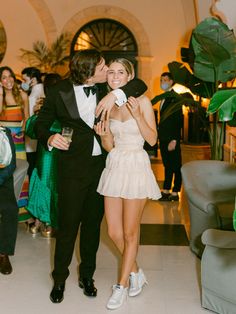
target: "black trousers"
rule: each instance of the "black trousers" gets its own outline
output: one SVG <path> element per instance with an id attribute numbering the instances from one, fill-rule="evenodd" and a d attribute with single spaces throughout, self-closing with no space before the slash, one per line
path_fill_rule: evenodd
<path id="1" fill-rule="evenodd" d="M 175 150 L 171 151 L 168 151 L 168 146 L 169 142 L 161 141 L 160 142 L 160 150 L 164 167 L 164 173 L 165 177 L 163 187 L 163 189 L 170 190 L 172 186 L 172 182 L 174 178 L 172 191 L 175 192 L 179 192 L 181 188 L 182 181 L 181 170 L 182 163 L 181 152 L 180 141 L 177 141 Z"/>
<path id="2" fill-rule="evenodd" d="M 17 235 L 18 217 L 18 208 L 14 192 L 13 178 L 12 176 L 5 181 L 3 185 L 0 185 L 0 253 L 8 255 L 14 255 L 16 239 Z"/>
<path id="3" fill-rule="evenodd" d="M 99 246 L 100 236 L 100 226 L 104 212 L 104 206 L 103 197 L 96 192 L 101 173 L 104 167 L 104 162 L 101 156 L 92 158 L 94 159 L 91 168 L 91 172 L 88 177 L 75 179 L 65 178 L 59 182 L 59 194 L 58 205 L 59 209 L 58 228 L 56 239 L 56 243 L 54 261 L 54 268 L 52 275 L 55 283 L 61 283 L 65 281 L 69 275 L 69 266 L 73 256 L 74 248 L 79 228 L 80 226 L 80 257 L 81 261 L 79 267 L 79 276 L 82 278 L 92 278 L 96 268 L 96 254 Z"/>

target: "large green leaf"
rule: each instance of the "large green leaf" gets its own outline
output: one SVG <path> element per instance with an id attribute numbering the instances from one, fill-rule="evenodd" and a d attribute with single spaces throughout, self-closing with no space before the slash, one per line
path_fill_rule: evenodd
<path id="1" fill-rule="evenodd" d="M 194 75 L 205 81 L 212 82 L 219 82 L 217 81 L 225 82 L 232 79 L 236 76 L 236 39 L 232 30 L 229 29 L 227 25 L 215 18 L 211 17 L 204 20 L 194 29 L 191 40 L 195 55 L 194 71 Z"/>
<path id="2" fill-rule="evenodd" d="M 207 112 L 208 114 L 212 114 L 218 111 L 219 113 L 219 121 L 228 121 L 232 120 L 236 111 L 236 89 L 227 89 L 225 90 L 221 90 L 216 92 L 212 98 L 208 107 Z"/>
<path id="3" fill-rule="evenodd" d="M 212 83 L 203 81 L 198 78 L 189 71 L 186 66 L 179 62 L 174 61 L 168 64 L 169 71 L 170 71 L 172 75 L 175 82 L 184 86 L 185 86 L 190 89 L 193 94 L 206 98 L 210 98 L 214 94 L 215 90 L 214 91 L 215 85 Z"/>
<path id="4" fill-rule="evenodd" d="M 207 37 L 207 36 L 195 32 L 194 31 L 192 40 L 194 44 L 195 60 L 196 63 L 196 59 L 197 60 L 204 63 L 213 65 L 218 66 L 221 62 L 230 58 L 230 53 L 222 46 L 216 42 L 212 39 Z"/>

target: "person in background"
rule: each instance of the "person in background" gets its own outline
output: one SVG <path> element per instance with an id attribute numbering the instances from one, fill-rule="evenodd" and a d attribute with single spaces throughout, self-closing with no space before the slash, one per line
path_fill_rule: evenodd
<path id="1" fill-rule="evenodd" d="M 16 153 L 16 158 L 22 159 L 26 160 L 25 143 L 24 137 L 25 123 L 29 116 L 29 108 L 28 95 L 18 87 L 16 80 L 15 75 L 12 69 L 8 66 L 0 67 L 0 122 L 2 126 L 7 127 L 11 130 L 12 137 L 15 145 Z M 29 181 L 27 176 L 24 182 L 20 196 L 18 200 L 19 214 L 19 222 L 26 221 L 29 225 L 33 220 L 26 208 L 28 201 L 28 191 Z"/>
<path id="2" fill-rule="evenodd" d="M 14 255 L 17 234 L 18 216 L 18 208 L 14 192 L 13 173 L 15 169 L 16 165 L 16 159 L 15 146 L 11 135 L 10 128 L 3 128 L 0 123 L 0 128 L 5 132 L 8 138 L 11 148 L 12 156 L 10 164 L 6 166 L 2 167 L 0 165 L 0 273 L 7 275 L 12 273 L 12 266 L 9 259 L 9 255 Z M 0 161 L 2 158 L 0 155 Z"/>
<path id="3" fill-rule="evenodd" d="M 39 99 L 45 97 L 44 92 L 44 90 L 41 78 L 41 74 L 40 70 L 35 67 L 27 67 L 22 70 L 21 74 L 23 83 L 22 81 L 21 87 L 24 91 L 28 93 L 29 97 L 29 116 L 32 116 L 34 113 L 33 109 Z M 35 166 L 36 160 L 37 141 L 36 139 L 32 139 L 27 136 L 25 138 L 26 150 L 27 160 L 29 164 L 28 172 L 29 178 L 30 180 L 32 172 Z"/>
<path id="4" fill-rule="evenodd" d="M 107 94 L 106 78 L 107 67 L 101 53 L 96 50 L 80 50 L 73 55 L 70 64 L 70 74 L 69 78 L 61 81 L 51 88 L 39 113 L 35 127 L 36 135 L 46 149 L 57 148 L 58 152 L 58 229 L 56 235 L 56 243 L 52 276 L 54 283 L 49 299 L 54 303 L 61 303 L 64 297 L 65 282 L 69 274 L 69 269 L 79 228 L 80 226 L 80 255 L 81 261 L 79 267 L 79 286 L 87 297 L 96 297 L 97 293 L 93 278 L 96 267 L 96 256 L 100 239 L 100 226 L 103 216 L 103 197 L 96 192 L 99 179 L 104 166 L 104 156 L 99 143 L 100 139 L 93 129 L 95 120 L 95 112 L 97 101 Z M 122 95 L 125 100 L 124 91 L 129 97 L 133 90 L 139 90 L 141 95 L 146 90 L 146 86 L 141 80 L 134 80 L 117 93 Z M 55 120 L 59 121 L 62 127 L 69 127 L 73 129 L 72 141 L 68 142 L 60 133 L 54 133 L 49 130 Z M 117 98 L 116 93 L 111 92 L 106 99 L 106 104 L 113 106 Z"/>
<path id="5" fill-rule="evenodd" d="M 162 193 L 162 197 L 158 201 L 178 201 L 179 199 L 178 192 L 180 191 L 182 182 L 181 171 L 182 162 L 181 159 L 181 148 L 180 144 L 181 136 L 181 131 L 183 126 L 183 122 L 182 107 L 177 110 L 173 110 L 175 106 L 176 102 L 176 92 L 172 88 L 174 81 L 170 72 L 165 72 L 161 74 L 160 82 L 162 91 L 168 92 L 167 91 L 171 92 L 169 97 L 161 101 L 160 106 L 160 119 L 158 127 L 159 144 L 160 148 L 161 155 L 164 167 L 164 181 Z M 170 112 L 172 110 L 172 114 L 167 114 L 168 110 Z M 172 180 L 173 182 L 173 188 L 172 185 Z"/>
<path id="6" fill-rule="evenodd" d="M 57 229 L 57 201 L 58 197 L 57 192 L 57 149 L 55 148 L 50 151 L 46 150 L 41 143 L 38 143 L 36 165 L 32 173 L 29 189 L 29 200 L 27 208 L 30 213 L 36 218 L 34 225 L 31 226 L 30 230 L 32 234 L 36 234 L 41 231 L 42 236 L 49 238 L 53 235 L 53 230 Z M 43 104 L 44 99 L 40 99 L 34 107 L 35 114 L 28 119 L 26 123 L 26 134 L 32 138 L 36 138 L 35 134 L 33 130 L 37 117 L 37 115 Z M 43 83 L 45 96 L 47 96 L 51 86 L 52 86 L 62 79 L 58 73 L 50 73 L 46 75 Z M 49 130 L 56 133 L 62 131 L 59 122 L 55 121 Z"/>
<path id="7" fill-rule="evenodd" d="M 100 122 L 96 125 L 95 130 L 101 137 L 103 148 L 109 152 L 106 161 L 106 166 L 102 173 L 97 190 L 100 194 L 105 196 L 105 214 L 107 222 L 109 235 L 118 249 L 122 256 L 121 271 L 117 284 L 113 286 L 112 294 L 107 304 L 107 309 L 116 309 L 120 307 L 126 298 L 127 294 L 131 297 L 137 296 L 142 290 L 143 286 L 147 281 L 142 269 L 138 267 L 136 260 L 139 245 L 140 223 L 144 207 L 147 199 L 157 199 L 161 197 L 161 193 L 151 168 L 149 157 L 143 147 L 145 140 L 152 146 L 156 144 L 157 138 L 156 123 L 153 109 L 151 103 L 147 97 L 143 95 L 137 98 L 129 97 L 125 105 L 120 108 L 115 106 L 111 109 L 109 120 Z M 119 58 L 111 61 L 108 70 L 107 81 L 110 88 L 115 89 L 119 88 L 125 85 L 134 78 L 134 71 L 133 64 L 125 58 Z"/>

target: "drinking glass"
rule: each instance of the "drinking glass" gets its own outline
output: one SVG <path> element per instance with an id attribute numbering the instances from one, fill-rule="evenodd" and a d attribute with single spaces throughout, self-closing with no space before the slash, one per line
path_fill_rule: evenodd
<path id="1" fill-rule="evenodd" d="M 72 142 L 73 129 L 69 127 L 63 127 L 62 132 L 62 136 L 66 139 L 69 144 Z"/>

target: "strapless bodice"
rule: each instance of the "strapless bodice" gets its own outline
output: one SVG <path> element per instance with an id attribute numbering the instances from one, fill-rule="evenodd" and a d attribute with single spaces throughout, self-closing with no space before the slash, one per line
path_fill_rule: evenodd
<path id="1" fill-rule="evenodd" d="M 113 132 L 115 148 L 120 149 L 130 150 L 137 149 L 142 149 L 144 144 L 144 140 L 141 134 L 135 119 L 132 118 L 123 122 L 115 119 L 110 119 L 110 127 L 112 134 Z"/>

